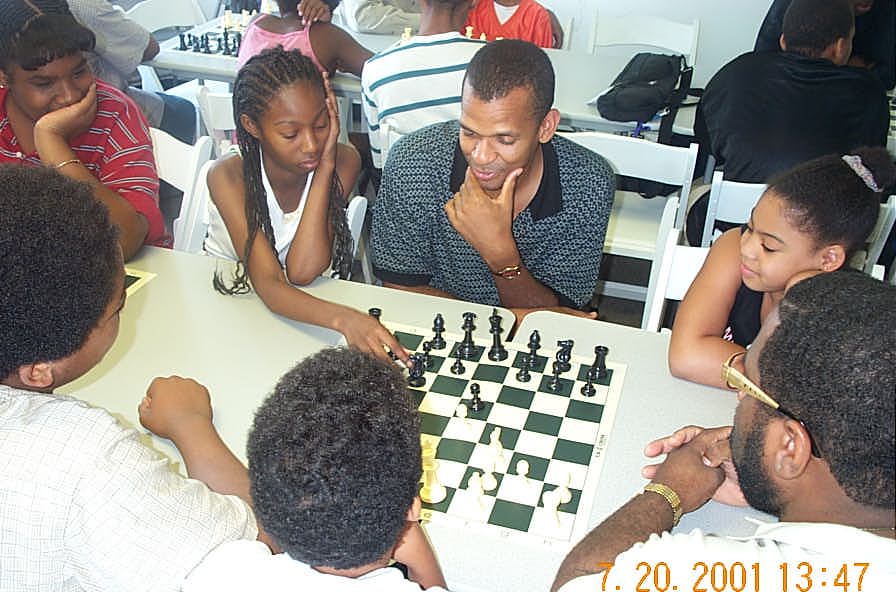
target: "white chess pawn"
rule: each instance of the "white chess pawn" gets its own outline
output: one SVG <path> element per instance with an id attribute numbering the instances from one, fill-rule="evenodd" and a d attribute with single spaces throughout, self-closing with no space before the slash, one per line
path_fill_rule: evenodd
<path id="1" fill-rule="evenodd" d="M 558 507 L 560 504 L 560 500 L 556 490 L 551 490 L 549 491 L 545 491 L 542 495 L 542 502 L 545 508 L 550 511 L 551 515 L 554 519 L 557 526 L 560 526 L 560 519 Z"/>
<path id="2" fill-rule="evenodd" d="M 571 474 L 567 473 L 566 479 L 559 486 L 555 491 L 558 497 L 559 504 L 564 504 L 569 503 L 572 499 L 572 494 L 568 486 L 571 481 Z"/>
<path id="3" fill-rule="evenodd" d="M 482 489 L 485 491 L 492 491 L 496 489 L 498 485 L 497 479 L 494 474 L 495 467 L 494 462 L 490 471 L 484 473 L 481 478 Z"/>
<path id="4" fill-rule="evenodd" d="M 224 12 L 223 26 L 225 30 L 231 28 L 232 24 L 233 24 L 232 19 L 233 14 L 231 9 L 226 9 Z"/>
<path id="5" fill-rule="evenodd" d="M 484 32 L 480 34 L 479 40 L 483 41 L 487 41 L 487 38 L 485 33 Z"/>
<path id="6" fill-rule="evenodd" d="M 468 417 L 468 408 L 466 404 L 462 403 L 457 406 L 455 414 L 458 418 L 462 419 L 464 427 L 466 428 L 468 432 L 471 432 L 473 428 L 473 424 Z"/>
<path id="7" fill-rule="evenodd" d="M 524 485 L 528 486 L 530 483 L 530 479 L 528 478 L 528 474 L 530 469 L 530 465 L 528 461 L 524 459 L 520 459 L 516 464 L 516 473 L 521 479 Z"/>
<path id="8" fill-rule="evenodd" d="M 473 30 L 473 26 L 466 26 L 465 29 L 465 36 L 468 38 L 472 38 Z"/>
<path id="9" fill-rule="evenodd" d="M 490 434 L 489 438 L 490 444 L 494 454 L 495 461 L 503 460 L 504 456 L 503 457 L 504 448 L 500 439 L 501 435 L 501 427 L 495 427 Z"/>
<path id="10" fill-rule="evenodd" d="M 468 479 L 466 490 L 473 498 L 480 509 L 484 508 L 483 498 L 484 494 L 484 489 L 482 484 L 481 475 L 479 472 L 474 472 Z"/>

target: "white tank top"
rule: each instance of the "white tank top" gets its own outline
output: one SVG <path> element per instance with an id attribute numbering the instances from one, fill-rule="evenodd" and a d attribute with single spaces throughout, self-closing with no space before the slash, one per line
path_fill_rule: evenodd
<path id="1" fill-rule="evenodd" d="M 307 201 L 307 197 L 313 177 L 314 171 L 309 173 L 297 208 L 291 212 L 284 212 L 277 201 L 265 170 L 262 158 L 261 169 L 261 175 L 275 240 L 275 247 L 281 265 L 285 266 L 287 253 L 294 238 Z M 215 256 L 235 260 L 239 259 L 230 238 L 223 220 L 213 202 L 209 199 L 209 222 L 208 231 L 204 245 L 205 252 Z M 245 248 L 241 244 L 240 252 Z"/>

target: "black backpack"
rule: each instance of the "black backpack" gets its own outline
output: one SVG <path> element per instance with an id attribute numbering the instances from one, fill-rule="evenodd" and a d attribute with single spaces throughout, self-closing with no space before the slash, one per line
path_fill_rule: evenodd
<path id="1" fill-rule="evenodd" d="M 679 106 L 689 92 L 693 70 L 686 62 L 684 56 L 649 53 L 639 53 L 632 58 L 615 79 L 610 89 L 598 97 L 597 108 L 602 118 L 614 121 L 633 121 L 643 124 L 654 118 L 658 113 L 665 112 L 660 125 L 660 143 L 667 143 L 671 135 L 672 124 Z"/>

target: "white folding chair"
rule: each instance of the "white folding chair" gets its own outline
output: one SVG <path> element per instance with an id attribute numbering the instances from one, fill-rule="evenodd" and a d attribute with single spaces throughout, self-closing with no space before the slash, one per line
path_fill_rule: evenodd
<path id="1" fill-rule="evenodd" d="M 680 245 L 682 234 L 681 229 L 673 228 L 661 239 L 663 246 L 659 249 L 658 262 L 651 271 L 651 278 L 642 323 L 642 330 L 659 331 L 667 300 L 682 300 L 708 255 L 709 248 Z"/>
<path id="2" fill-rule="evenodd" d="M 865 249 L 858 252 L 850 263 L 854 267 L 858 268 L 870 275 L 874 275 L 874 269 L 896 220 L 896 195 L 891 195 L 886 202 L 880 205 L 879 214 L 874 228 L 867 239 Z"/>
<path id="3" fill-rule="evenodd" d="M 679 201 L 685 202 L 690 191 L 699 147 L 694 143 L 687 148 L 664 145 L 642 139 L 598 132 L 561 133 L 565 137 L 588 148 L 607 159 L 617 174 L 683 187 L 672 205 L 673 211 L 668 210 L 670 198 L 646 199 L 635 193 L 617 191 L 611 213 L 604 245 L 605 254 L 655 261 L 657 239 L 665 223 L 670 227 L 683 228 L 684 208 L 678 206 Z M 643 287 L 605 281 L 600 292 L 610 296 L 638 300 L 643 300 L 648 292 Z"/>
<path id="4" fill-rule="evenodd" d="M 699 20 L 695 19 L 689 23 L 684 23 L 650 15 L 631 15 L 619 16 L 598 13 L 589 44 L 590 52 L 594 52 L 600 47 L 623 46 L 641 46 L 670 51 L 684 56 L 689 64 L 693 64 L 696 58 L 699 35 Z"/>
<path id="5" fill-rule="evenodd" d="M 743 183 L 724 180 L 722 171 L 716 171 L 713 175 L 707 209 L 706 218 L 702 234 L 701 246 L 708 247 L 717 236 L 714 226 L 717 220 L 732 223 L 742 223 L 749 220 L 752 210 L 765 190 L 766 184 Z"/>
<path id="6" fill-rule="evenodd" d="M 350 200 L 346 210 L 346 217 L 354 244 L 354 255 L 360 258 L 362 275 L 365 283 L 370 283 L 370 278 L 373 278 L 372 270 L 367 251 L 366 237 L 363 232 L 365 219 L 368 203 L 366 197 L 359 195 Z"/>
<path id="7" fill-rule="evenodd" d="M 200 169 L 210 160 L 212 149 L 212 140 L 207 136 L 200 137 L 194 145 L 184 143 L 163 131 L 150 127 L 150 133 L 156 167 L 159 177 L 183 192 L 183 196 L 180 215 L 174 222 L 174 249 L 187 250 L 181 237 L 183 233 L 185 207 L 189 208 L 198 185 L 205 185 L 205 176 L 201 175 Z M 196 249 L 189 252 L 198 252 Z"/>
<path id="8" fill-rule="evenodd" d="M 202 84 L 196 90 L 196 99 L 198 104 L 201 123 L 206 133 L 213 138 L 215 157 L 220 157 L 232 143 L 232 133 L 236 128 L 233 115 L 232 100 L 232 92 L 214 92 Z"/>
<path id="9" fill-rule="evenodd" d="M 210 194 L 207 183 L 208 172 L 215 160 L 207 160 L 199 170 L 194 190 L 189 197 L 185 194 L 182 203 L 179 217 L 174 221 L 174 249 L 191 253 L 202 253 L 209 224 L 209 212 Z"/>

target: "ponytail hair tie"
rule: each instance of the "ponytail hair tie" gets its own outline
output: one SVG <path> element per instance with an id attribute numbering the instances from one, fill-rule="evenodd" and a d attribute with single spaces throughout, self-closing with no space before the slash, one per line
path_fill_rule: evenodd
<path id="1" fill-rule="evenodd" d="M 864 165 L 859 155 L 843 155 L 841 158 L 855 173 L 864 183 L 870 190 L 876 193 L 880 193 L 884 190 L 878 186 L 871 171 Z"/>

